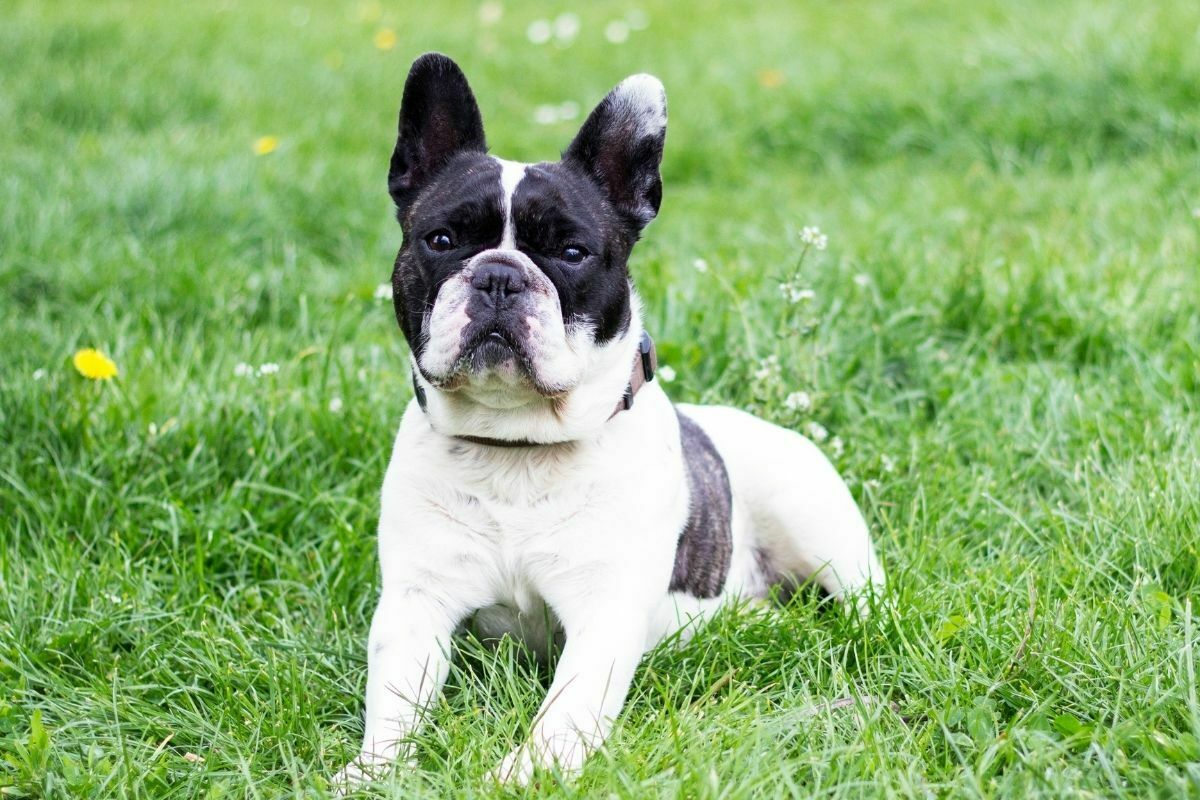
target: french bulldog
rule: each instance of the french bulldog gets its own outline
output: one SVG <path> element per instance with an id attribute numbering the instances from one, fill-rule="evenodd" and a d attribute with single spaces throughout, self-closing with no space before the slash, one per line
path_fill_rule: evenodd
<path id="1" fill-rule="evenodd" d="M 514 635 L 542 656 L 561 648 L 553 680 L 527 738 L 494 769 L 497 779 L 526 784 L 540 767 L 575 773 L 608 736 L 642 656 L 667 636 L 685 638 L 726 603 L 769 597 L 773 588 L 813 582 L 834 598 L 858 603 L 883 580 L 865 521 L 837 471 L 810 440 L 731 407 L 673 405 L 655 379 L 656 358 L 628 267 L 632 247 L 660 209 L 667 114 L 663 84 L 647 73 L 629 76 L 600 101 L 558 161 L 522 164 L 488 154 L 479 108 L 462 70 L 443 54 L 426 54 L 413 64 L 405 85 L 387 183 L 404 237 L 392 273 L 395 315 L 409 346 L 414 396 L 403 415 L 383 484 L 378 543 L 383 587 L 369 633 L 365 728 L 361 753 L 338 777 L 344 786 L 393 761 L 413 763 L 412 736 L 448 676 L 452 636 L 467 625 L 484 640 Z"/>

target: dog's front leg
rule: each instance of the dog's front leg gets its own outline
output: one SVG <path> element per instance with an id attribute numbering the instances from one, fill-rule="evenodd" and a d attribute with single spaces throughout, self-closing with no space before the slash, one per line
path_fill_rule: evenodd
<path id="1" fill-rule="evenodd" d="M 398 759 L 410 759 L 408 738 L 421 723 L 425 711 L 436 698 L 447 676 L 452 634 L 462 616 L 449 610 L 444 602 L 414 588 L 385 588 L 373 618 L 369 638 L 365 725 L 361 754 L 338 775 L 337 782 L 345 785 L 362 779 L 375 769 Z"/>
<path id="2" fill-rule="evenodd" d="M 591 612 L 578 621 L 563 618 L 567 639 L 549 691 L 539 710 L 529 739 L 506 757 L 494 774 L 499 780 L 528 784 L 535 768 L 555 765 L 565 774 L 578 772 L 590 752 L 602 745 L 623 706 L 635 671 L 646 648 L 647 616 L 644 609 L 625 605 L 614 607 L 599 599 Z"/>

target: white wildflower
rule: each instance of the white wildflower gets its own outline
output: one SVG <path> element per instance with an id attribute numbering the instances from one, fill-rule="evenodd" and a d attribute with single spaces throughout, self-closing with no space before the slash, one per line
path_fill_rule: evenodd
<path id="1" fill-rule="evenodd" d="M 547 43 L 553 34 L 553 29 L 551 23 L 544 19 L 539 19 L 530 23 L 526 32 L 527 38 L 532 44 L 539 45 Z"/>
<path id="2" fill-rule="evenodd" d="M 36 381 L 40 381 L 44 379 L 48 374 L 46 368 L 37 368 L 32 374 L 32 378 Z"/>
<path id="3" fill-rule="evenodd" d="M 499 22 L 503 15 L 503 4 L 490 0 L 481 4 L 478 14 L 481 24 L 488 26 L 494 25 Z"/>
<path id="4" fill-rule="evenodd" d="M 534 109 L 533 119 L 536 124 L 543 125 L 552 125 L 559 121 L 559 110 L 557 106 L 553 105 L 539 105 Z"/>
<path id="5" fill-rule="evenodd" d="M 255 374 L 254 367 L 250 364 L 243 362 L 239 362 L 234 368 L 233 372 L 236 377 L 251 377 Z"/>
<path id="6" fill-rule="evenodd" d="M 277 363 L 269 362 L 259 366 L 258 371 L 258 375 L 261 376 L 273 375 L 279 372 L 280 368 Z"/>
<path id="7" fill-rule="evenodd" d="M 342 398 L 338 396 L 334 396 L 329 400 L 328 407 L 329 411 L 335 414 L 342 412 L 344 406 Z"/>
<path id="8" fill-rule="evenodd" d="M 810 289 L 803 289 L 790 282 L 786 282 L 779 285 L 779 289 L 781 293 L 789 302 L 794 304 L 811 301 L 815 298 L 815 292 Z"/>
<path id="9" fill-rule="evenodd" d="M 884 471 L 888 473 L 894 473 L 896 468 L 896 463 L 895 459 L 884 453 L 881 457 L 881 465 Z"/>
<path id="10" fill-rule="evenodd" d="M 835 458 L 840 458 L 844 452 L 844 444 L 840 437 L 836 436 L 830 440 L 829 447 L 830 451 Z"/>
<path id="11" fill-rule="evenodd" d="M 806 435 L 812 440 L 819 443 L 825 441 L 828 437 L 828 430 L 818 422 L 810 421 L 804 428 Z"/>
<path id="12" fill-rule="evenodd" d="M 374 292 L 374 298 L 381 301 L 393 299 L 393 286 L 389 283 L 385 283 L 377 286 Z"/>
<path id="13" fill-rule="evenodd" d="M 660 365 L 658 369 L 658 375 L 662 381 L 668 383 L 673 382 L 676 378 L 676 373 L 674 369 L 668 365 Z"/>
<path id="14" fill-rule="evenodd" d="M 869 479 L 863 483 L 865 489 L 872 491 L 878 491 L 881 487 L 881 483 L 876 479 Z"/>
<path id="15" fill-rule="evenodd" d="M 558 117 L 560 120 L 567 121 L 575 119 L 579 114 L 580 109 L 578 104 L 574 101 L 568 100 L 560 104 L 557 109 Z"/>
<path id="16" fill-rule="evenodd" d="M 870 276 L 861 273 L 854 276 L 853 280 L 856 285 L 860 287 L 865 287 L 869 285 L 871 281 Z"/>
<path id="17" fill-rule="evenodd" d="M 625 20 L 631 30 L 643 30 L 649 26 L 649 19 L 647 15 L 643 10 L 635 8 L 626 13 Z"/>
<path id="18" fill-rule="evenodd" d="M 754 374 L 755 379 L 761 381 L 765 381 L 780 373 L 780 368 L 777 356 L 771 355 L 761 361 L 758 368 Z"/>
<path id="19" fill-rule="evenodd" d="M 613 44 L 620 44 L 625 42 L 629 39 L 630 29 L 629 24 L 622 20 L 615 20 L 608 23 L 604 30 L 605 39 Z"/>
<path id="20" fill-rule="evenodd" d="M 693 262 L 692 266 L 697 272 L 706 273 L 709 268 L 708 262 L 702 258 L 696 258 Z"/>
<path id="21" fill-rule="evenodd" d="M 157 425 L 154 421 L 148 424 L 148 432 L 149 436 L 153 437 L 157 436 L 159 430 Z"/>
<path id="22" fill-rule="evenodd" d="M 825 250 L 828 243 L 828 239 L 826 235 L 822 233 L 819 227 L 813 226 L 807 226 L 802 229 L 801 236 L 801 240 L 804 244 L 809 245 L 818 250 Z"/>
<path id="23" fill-rule="evenodd" d="M 785 406 L 790 410 L 795 411 L 806 412 L 812 408 L 812 403 L 811 396 L 806 391 L 797 391 L 787 395 L 784 402 Z"/>
<path id="24" fill-rule="evenodd" d="M 567 12 L 559 15 L 553 22 L 553 34 L 556 41 L 560 46 L 565 46 L 570 44 L 577 36 L 581 27 L 580 17 L 574 13 Z"/>

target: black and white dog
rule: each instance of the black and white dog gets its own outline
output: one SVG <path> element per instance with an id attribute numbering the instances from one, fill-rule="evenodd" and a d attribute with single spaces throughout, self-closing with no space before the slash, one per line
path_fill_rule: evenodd
<path id="1" fill-rule="evenodd" d="M 410 736 L 447 677 L 451 636 L 466 623 L 486 639 L 511 633 L 541 652 L 566 638 L 554 679 L 527 740 L 498 765 L 497 778 L 526 783 L 537 766 L 575 772 L 608 735 L 643 653 L 672 632 L 689 631 L 733 598 L 764 598 L 772 586 L 811 580 L 839 599 L 883 578 L 863 518 L 835 469 L 809 440 L 729 407 L 673 406 L 654 378 L 655 360 L 626 264 L 634 244 L 659 209 L 666 114 L 664 88 L 645 73 L 625 79 L 595 108 L 559 161 L 524 165 L 488 155 L 479 109 L 462 71 L 447 57 L 431 53 L 415 61 L 405 86 L 388 182 L 404 235 L 393 273 L 394 310 L 410 348 L 415 397 L 403 416 L 383 485 L 379 543 L 383 590 L 370 632 L 365 732 L 361 753 L 340 778 L 354 781 L 373 765 L 410 758 Z"/>

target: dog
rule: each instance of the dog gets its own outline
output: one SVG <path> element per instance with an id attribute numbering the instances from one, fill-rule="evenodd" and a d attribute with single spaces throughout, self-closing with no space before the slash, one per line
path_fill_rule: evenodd
<path id="1" fill-rule="evenodd" d="M 656 356 L 627 267 L 632 247 L 660 209 L 666 120 L 665 90 L 658 79 L 642 73 L 623 80 L 592 111 L 559 161 L 526 165 L 488 155 L 479 108 L 462 70 L 444 54 L 426 54 L 415 61 L 406 80 L 387 182 L 404 237 L 391 275 L 396 318 L 409 346 L 414 396 L 403 415 L 383 484 L 378 541 L 383 588 L 369 633 L 365 728 L 361 753 L 337 778 L 347 786 L 391 761 L 412 762 L 411 737 L 447 677 L 452 636 L 468 624 L 484 640 L 515 635 L 542 656 L 562 644 L 555 675 L 527 739 L 495 768 L 497 779 L 525 784 L 540 767 L 575 773 L 611 731 L 642 655 L 669 635 L 684 637 L 730 601 L 767 598 L 773 587 L 812 582 L 836 599 L 861 598 L 884 581 L 865 521 L 835 469 L 810 440 L 733 408 L 673 405 L 655 379 Z"/>

